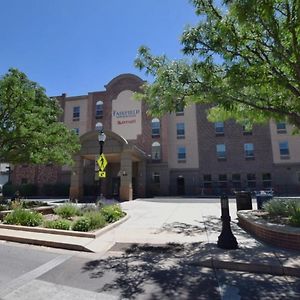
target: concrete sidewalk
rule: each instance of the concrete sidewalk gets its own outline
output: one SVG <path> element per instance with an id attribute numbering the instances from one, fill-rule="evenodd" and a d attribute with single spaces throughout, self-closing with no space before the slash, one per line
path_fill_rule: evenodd
<path id="1" fill-rule="evenodd" d="M 121 204 L 122 208 L 128 213 L 129 219 L 117 226 L 107 231 L 95 239 L 83 237 L 60 236 L 51 234 L 26 232 L 13 230 L 0 229 L 0 238 L 12 241 L 27 242 L 34 244 L 68 249 L 93 252 L 104 257 L 128 248 L 133 244 L 166 245 L 170 243 L 186 245 L 190 263 L 196 265 L 217 269 L 225 269 L 257 273 L 263 273 L 275 275 L 287 275 L 300 277 L 300 254 L 289 250 L 280 249 L 268 246 L 258 241 L 237 226 L 235 200 L 230 200 L 230 210 L 232 221 L 232 230 L 239 244 L 239 250 L 220 250 L 216 245 L 222 226 L 220 218 L 220 199 L 158 198 L 152 199 L 139 199 Z M 253 202 L 253 209 L 257 204 Z"/>

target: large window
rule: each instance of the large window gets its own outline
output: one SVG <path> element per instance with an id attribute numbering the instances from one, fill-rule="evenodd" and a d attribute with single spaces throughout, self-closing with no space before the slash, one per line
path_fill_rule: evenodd
<path id="1" fill-rule="evenodd" d="M 226 148 L 225 144 L 217 144 L 216 146 L 217 158 L 220 159 L 225 159 L 226 157 Z"/>
<path id="2" fill-rule="evenodd" d="M 96 118 L 102 118 L 103 116 L 103 103 L 102 101 L 98 101 L 96 104 L 96 110 L 95 114 Z"/>
<path id="3" fill-rule="evenodd" d="M 254 145 L 251 143 L 247 143 L 245 144 L 244 145 L 244 153 L 246 158 L 254 158 Z"/>
<path id="4" fill-rule="evenodd" d="M 176 125 L 177 135 L 177 139 L 181 139 L 185 138 L 185 124 L 183 123 L 177 123 Z"/>
<path id="5" fill-rule="evenodd" d="M 212 178 L 211 174 L 204 174 L 203 177 L 203 187 L 206 188 L 212 188 Z"/>
<path id="6" fill-rule="evenodd" d="M 160 143 L 156 142 L 155 141 L 152 145 L 152 160 L 160 160 L 161 156 L 161 150 Z"/>
<path id="7" fill-rule="evenodd" d="M 79 106 L 75 106 L 74 108 L 73 106 L 73 121 L 76 121 L 80 120 L 80 108 Z"/>
<path id="8" fill-rule="evenodd" d="M 185 162 L 186 158 L 186 148 L 183 146 L 179 146 L 177 149 L 177 157 L 179 162 Z"/>
<path id="9" fill-rule="evenodd" d="M 284 142 L 279 142 L 279 146 L 280 156 L 282 158 L 289 158 L 289 146 L 287 141 L 282 141 Z"/>
<path id="10" fill-rule="evenodd" d="M 217 135 L 224 135 L 224 122 L 216 122 L 214 123 L 215 129 L 216 136 Z"/>
<path id="11" fill-rule="evenodd" d="M 158 118 L 153 118 L 155 119 L 152 119 L 151 123 L 152 133 L 152 137 L 159 137 L 160 135 L 160 122 Z"/>

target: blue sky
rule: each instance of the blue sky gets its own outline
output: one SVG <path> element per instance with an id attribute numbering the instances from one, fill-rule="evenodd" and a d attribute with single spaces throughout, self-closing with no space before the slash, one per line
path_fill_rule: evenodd
<path id="1" fill-rule="evenodd" d="M 64 92 L 70 95 L 82 95 L 94 91 L 104 90 L 104 85 L 116 76 L 123 73 L 133 73 L 147 80 L 144 73 L 137 70 L 133 65 L 139 45 L 148 45 L 154 54 L 165 54 L 172 58 L 177 58 L 181 57 L 180 35 L 187 24 L 197 24 L 197 18 L 194 13 L 194 9 L 188 0 L 27 0 L 0 0 L 0 75 L 5 74 L 10 67 L 15 67 L 26 73 L 30 79 L 36 81 L 45 88 L 49 96 L 59 95 Z"/>

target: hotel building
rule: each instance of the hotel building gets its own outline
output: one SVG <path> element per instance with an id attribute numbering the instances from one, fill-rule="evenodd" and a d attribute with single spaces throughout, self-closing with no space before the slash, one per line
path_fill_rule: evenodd
<path id="1" fill-rule="evenodd" d="M 122 200 L 130 200 L 136 197 L 167 196 L 183 195 L 192 196 L 218 195 L 222 192 L 232 193 L 236 190 L 261 190 L 272 189 L 278 194 L 300 194 L 300 136 L 291 134 L 293 128 L 284 122 L 255 125 L 250 132 L 234 121 L 210 123 L 206 117 L 207 106 L 195 104 L 175 113 L 166 114 L 162 118 L 148 117 L 145 103 L 133 99 L 133 93 L 140 90 L 143 80 L 133 74 L 122 74 L 111 80 L 102 91 L 91 92 L 86 95 L 68 97 L 65 93 L 57 98 L 64 112 L 60 120 L 80 136 L 81 149 L 75 157 L 74 167 L 42 166 L 27 165 L 15 166 L 12 174 L 13 184 L 33 183 L 37 185 L 41 194 L 43 185 L 51 183 L 63 183 L 70 186 L 70 198 L 82 199 L 96 196 L 99 189 L 99 180 L 95 162 L 99 154 L 98 133 L 95 129 L 97 123 L 102 123 L 107 138 L 103 150 L 108 163 L 105 170 L 107 175 L 101 182 L 101 190 L 106 198 L 116 197 Z"/>

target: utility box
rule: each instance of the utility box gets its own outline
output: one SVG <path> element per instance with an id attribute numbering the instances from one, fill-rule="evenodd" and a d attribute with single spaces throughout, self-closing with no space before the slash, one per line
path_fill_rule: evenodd
<path id="1" fill-rule="evenodd" d="M 252 210 L 252 199 L 251 192 L 244 191 L 240 191 L 235 193 L 236 197 L 236 201 L 237 211 L 242 210 Z"/>

